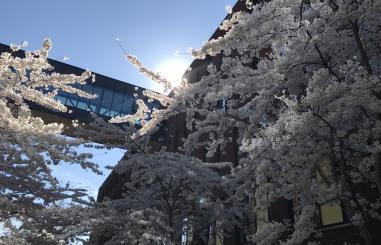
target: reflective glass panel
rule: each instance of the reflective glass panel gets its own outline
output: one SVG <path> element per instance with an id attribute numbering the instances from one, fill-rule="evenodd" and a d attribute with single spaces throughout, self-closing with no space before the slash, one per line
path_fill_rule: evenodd
<path id="1" fill-rule="evenodd" d="M 93 85 L 88 83 L 87 83 L 82 86 L 82 90 L 89 93 L 92 93 L 93 87 Z"/>
<path id="2" fill-rule="evenodd" d="M 75 107 L 76 107 L 78 101 L 75 99 L 68 97 L 65 104 L 68 106 Z"/>
<path id="3" fill-rule="evenodd" d="M 95 113 L 96 111 L 96 105 L 90 104 L 89 103 L 87 110 Z"/>
<path id="4" fill-rule="evenodd" d="M 60 103 L 65 104 L 66 100 L 66 97 L 59 95 L 55 96 L 55 98 L 56 100 L 62 102 Z"/>
<path id="5" fill-rule="evenodd" d="M 132 113 L 135 113 L 136 112 L 138 107 L 136 102 L 137 101 L 133 100 L 132 109 Z"/>
<path id="6" fill-rule="evenodd" d="M 344 221 L 343 216 L 342 209 L 340 203 L 340 201 L 336 200 L 332 201 L 331 201 L 322 205 L 320 205 L 320 209 L 322 225 L 329 225 L 338 223 L 342 223 Z"/>
<path id="7" fill-rule="evenodd" d="M 72 85 L 71 86 L 77 89 L 81 89 L 82 85 L 78 83 L 76 83 Z M 82 98 L 76 94 L 71 94 L 70 97 L 77 98 L 77 99 L 80 98 Z"/>
<path id="8" fill-rule="evenodd" d="M 109 108 L 101 107 L 100 110 L 99 114 L 107 116 L 111 115 L 110 114 L 110 109 Z"/>
<path id="9" fill-rule="evenodd" d="M 97 97 L 91 100 L 92 102 L 92 103 L 96 104 L 100 104 L 101 98 L 102 100 L 102 95 L 103 89 L 99 87 L 94 85 L 93 91 L 92 93 L 97 95 Z"/>
<path id="10" fill-rule="evenodd" d="M 65 97 L 69 95 L 67 92 L 60 90 L 58 91 L 58 95 L 61 95 Z"/>
<path id="11" fill-rule="evenodd" d="M 111 110 L 110 113 L 110 117 L 114 117 L 120 115 L 120 112 L 115 111 Z"/>
<path id="12" fill-rule="evenodd" d="M 320 206 L 320 212 L 322 225 L 329 225 L 344 222 L 343 211 L 339 200 L 336 199 L 321 205 Z M 318 166 L 316 173 L 316 178 L 321 188 L 328 188 L 333 181 L 333 171 L 332 166 L 328 160 L 323 160 Z"/>
<path id="13" fill-rule="evenodd" d="M 102 102 L 101 103 L 103 107 L 111 108 L 113 97 L 113 92 L 109 90 L 105 89 L 104 89 L 102 98 Z"/>
<path id="14" fill-rule="evenodd" d="M 111 107 L 113 111 L 120 112 L 122 110 L 123 102 L 123 94 L 116 92 L 114 94 L 112 105 Z"/>
<path id="15" fill-rule="evenodd" d="M 78 101 L 77 108 L 84 110 L 87 110 L 87 103 L 83 101 Z"/>
<path id="16" fill-rule="evenodd" d="M 125 96 L 124 99 L 122 110 L 122 114 L 127 114 L 125 115 L 131 114 L 132 108 L 135 100 L 133 100 L 135 99 L 129 96 Z"/>
<path id="17" fill-rule="evenodd" d="M 258 208 L 256 214 L 257 231 L 261 231 L 268 222 L 268 210 L 264 208 Z"/>

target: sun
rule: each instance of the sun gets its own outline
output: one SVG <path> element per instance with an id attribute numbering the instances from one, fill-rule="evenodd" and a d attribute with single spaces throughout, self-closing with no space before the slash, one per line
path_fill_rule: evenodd
<path id="1" fill-rule="evenodd" d="M 179 58 L 173 58 L 165 60 L 163 62 L 159 64 L 156 70 L 165 78 L 169 80 L 171 83 L 173 87 L 174 87 L 178 86 L 181 82 L 182 81 L 182 77 L 189 66 L 189 62 L 183 59 Z"/>

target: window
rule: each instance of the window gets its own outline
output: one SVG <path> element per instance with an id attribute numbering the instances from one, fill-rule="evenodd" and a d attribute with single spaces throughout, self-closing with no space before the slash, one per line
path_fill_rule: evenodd
<path id="1" fill-rule="evenodd" d="M 223 231 L 222 222 L 220 222 L 217 220 L 210 225 L 209 230 L 209 240 L 208 238 L 209 243 L 207 244 L 219 245 L 223 245 Z"/>
<path id="2" fill-rule="evenodd" d="M 92 98 L 92 102 L 95 104 L 100 104 L 100 102 L 102 98 L 103 89 L 97 86 L 94 86 L 92 94 L 93 93 L 95 95 L 97 95 L 97 97 L 93 99 Z"/>
<path id="3" fill-rule="evenodd" d="M 188 245 L 192 243 L 193 233 L 193 228 L 188 219 L 189 218 L 185 218 L 183 221 L 182 233 L 181 238 L 181 245 Z"/>
<path id="4" fill-rule="evenodd" d="M 78 83 L 75 83 L 72 85 L 71 86 L 77 89 L 81 90 L 82 86 L 82 85 Z M 71 94 L 68 96 L 76 99 L 82 98 L 76 94 Z"/>
<path id="5" fill-rule="evenodd" d="M 101 107 L 99 113 L 103 115 L 109 116 L 110 114 L 110 109 L 112 104 L 113 96 L 113 91 L 106 89 L 104 89 L 101 103 Z"/>
<path id="6" fill-rule="evenodd" d="M 99 113 L 99 114 L 107 116 L 111 115 L 110 114 L 110 109 L 109 108 L 101 107 Z"/>
<path id="7" fill-rule="evenodd" d="M 226 99 L 220 99 L 222 100 L 218 100 L 217 103 L 216 108 L 218 109 L 222 109 L 224 112 L 226 109 Z"/>
<path id="8" fill-rule="evenodd" d="M 103 93 L 102 100 L 101 104 L 104 106 L 109 107 L 111 107 L 113 98 L 113 91 L 112 91 L 105 89 L 104 89 Z"/>
<path id="9" fill-rule="evenodd" d="M 328 225 L 330 225 L 344 222 L 344 218 L 343 216 L 341 204 L 339 200 L 334 200 L 327 203 L 320 205 L 320 209 L 321 223 L 323 226 Z"/>
<path id="10" fill-rule="evenodd" d="M 133 105 L 135 100 L 134 99 L 133 97 L 129 96 L 125 96 L 124 99 L 122 109 L 122 114 L 126 114 L 125 115 L 131 114 Z"/>
<path id="11" fill-rule="evenodd" d="M 77 108 L 84 110 L 88 110 L 88 107 L 86 102 L 82 101 L 78 101 L 77 106 Z"/>
<path id="12" fill-rule="evenodd" d="M 255 203 L 256 209 L 255 208 L 256 226 L 256 232 L 261 231 L 269 221 L 269 217 L 268 208 L 261 207 L 258 205 L 258 201 L 256 197 L 255 199 Z"/>
<path id="13" fill-rule="evenodd" d="M 258 208 L 256 211 L 256 230 L 257 232 L 262 230 L 268 222 L 269 221 L 268 216 L 268 209 L 266 208 Z"/>
<path id="14" fill-rule="evenodd" d="M 68 97 L 65 104 L 68 106 L 72 107 L 76 107 L 77 106 L 77 102 L 79 102 L 75 99 L 70 97 Z"/>
<path id="15" fill-rule="evenodd" d="M 68 93 L 64 92 L 64 94 L 67 94 L 67 99 L 65 105 L 72 107 L 77 107 L 78 100 L 81 98 L 76 94 Z M 82 84 L 74 83 L 76 84 L 72 84 L 71 86 L 77 89 L 81 89 Z"/>
<path id="16" fill-rule="evenodd" d="M 67 103 L 66 102 L 66 97 L 60 95 L 56 95 L 55 98 L 56 100 L 63 104 Z"/>
<path id="17" fill-rule="evenodd" d="M 132 105 L 132 109 L 131 113 L 136 113 L 138 108 L 138 106 L 135 100 L 133 100 Z"/>
<path id="18" fill-rule="evenodd" d="M 83 98 L 75 94 L 71 94 L 63 91 L 59 91 L 59 92 L 55 97 L 56 100 L 69 107 L 75 107 L 79 109 L 111 117 L 119 116 L 128 115 L 136 111 L 136 99 L 132 96 L 111 90 L 102 88 L 102 87 L 89 83 L 81 85 L 77 83 L 70 86 L 72 86 L 82 90 L 91 94 L 97 95 L 97 97 L 92 99 Z M 151 108 L 156 108 L 160 106 L 155 101 L 147 105 Z M 137 123 L 136 126 L 141 127 L 140 123 Z"/>
<path id="19" fill-rule="evenodd" d="M 323 204 L 320 204 L 320 220 L 322 226 L 330 225 L 342 223 L 344 222 L 344 217 L 342 207 L 340 200 L 335 199 Z M 317 169 L 316 174 L 317 181 L 321 184 L 322 188 L 329 185 L 333 180 L 333 172 L 332 167 L 329 161 L 326 160 L 319 164 Z"/>
<path id="20" fill-rule="evenodd" d="M 114 117 L 120 115 L 120 113 L 115 111 L 111 110 L 109 115 L 110 117 Z"/>
<path id="21" fill-rule="evenodd" d="M 93 85 L 88 83 L 87 83 L 82 86 L 82 90 L 89 93 L 92 93 L 93 87 Z"/>
<path id="22" fill-rule="evenodd" d="M 114 95 L 111 108 L 112 109 L 112 113 L 109 115 L 113 114 L 114 115 L 119 115 L 122 110 L 123 104 L 123 94 L 116 92 L 115 91 Z"/>
<path id="23" fill-rule="evenodd" d="M 91 112 L 97 113 L 96 112 L 96 107 L 97 109 L 96 105 L 92 104 L 88 104 L 87 110 Z"/>
<path id="24" fill-rule="evenodd" d="M 88 108 L 89 99 L 84 98 L 77 96 L 76 97 L 78 101 L 77 106 L 77 108 L 84 110 L 90 111 L 89 106 Z M 84 84 L 83 86 L 82 84 L 81 90 L 86 91 L 84 92 L 92 93 L 93 87 L 93 85 L 91 84 Z"/>

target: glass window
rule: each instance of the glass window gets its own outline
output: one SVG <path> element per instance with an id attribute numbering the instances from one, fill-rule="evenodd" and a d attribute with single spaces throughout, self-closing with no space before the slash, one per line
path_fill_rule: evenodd
<path id="1" fill-rule="evenodd" d="M 120 112 L 115 111 L 111 110 L 110 113 L 110 117 L 114 117 L 120 115 Z"/>
<path id="2" fill-rule="evenodd" d="M 267 224 L 269 220 L 268 219 L 268 209 L 266 208 L 258 208 L 256 212 L 256 222 L 257 232 L 262 230 L 266 224 Z"/>
<path id="3" fill-rule="evenodd" d="M 156 101 L 153 101 L 152 104 L 153 104 L 153 108 L 158 109 L 156 108 L 160 108 L 161 105 L 160 102 Z"/>
<path id="4" fill-rule="evenodd" d="M 92 93 L 98 96 L 90 101 L 92 102 L 92 103 L 97 105 L 100 104 L 101 98 L 102 100 L 102 95 L 103 89 L 99 87 L 94 85 L 93 91 Z"/>
<path id="5" fill-rule="evenodd" d="M 129 96 L 125 96 L 124 99 L 122 110 L 122 114 L 127 114 L 125 115 L 131 114 L 133 105 L 135 101 L 133 97 Z"/>
<path id="6" fill-rule="evenodd" d="M 87 83 L 82 86 L 82 90 L 89 93 L 92 93 L 93 87 L 93 85 L 89 83 Z"/>
<path id="7" fill-rule="evenodd" d="M 78 83 L 76 83 L 72 85 L 71 86 L 77 89 L 81 89 L 82 85 Z M 70 94 L 70 97 L 77 98 L 75 99 L 82 98 L 76 94 Z"/>
<path id="8" fill-rule="evenodd" d="M 226 103 L 225 99 L 222 99 L 217 101 L 216 109 L 225 109 L 225 101 Z"/>
<path id="9" fill-rule="evenodd" d="M 223 225 L 222 221 L 217 220 L 216 225 L 216 236 L 215 241 L 216 239 L 216 245 L 223 245 L 224 243 L 224 234 L 223 236 L 224 232 Z"/>
<path id="10" fill-rule="evenodd" d="M 81 89 L 81 90 L 86 92 L 90 94 L 94 94 L 92 92 L 93 89 L 93 85 L 91 84 L 84 84 Z M 85 101 L 83 102 L 87 104 L 90 100 L 90 99 L 85 98 L 81 97 L 80 100 Z"/>
<path id="11" fill-rule="evenodd" d="M 152 101 L 152 102 L 145 101 L 146 104 L 151 111 L 154 109 L 156 109 L 160 107 L 160 103 L 156 101 Z"/>
<path id="12" fill-rule="evenodd" d="M 183 221 L 182 233 L 181 240 L 181 245 L 185 245 L 192 244 L 193 232 L 193 228 L 189 221 L 188 222 L 188 218 L 185 218 Z"/>
<path id="13" fill-rule="evenodd" d="M 110 114 L 110 109 L 109 108 L 101 107 L 99 113 L 99 114 L 107 116 L 111 115 Z"/>
<path id="14" fill-rule="evenodd" d="M 65 104 L 68 106 L 72 107 L 76 107 L 77 106 L 77 102 L 78 102 L 76 99 L 68 97 Z"/>
<path id="15" fill-rule="evenodd" d="M 113 91 L 112 91 L 105 89 L 104 88 L 102 99 L 101 105 L 104 107 L 111 108 L 113 97 Z"/>
<path id="16" fill-rule="evenodd" d="M 325 226 L 326 225 L 330 225 L 344 222 L 343 212 L 340 200 L 336 199 L 320 205 L 320 211 L 321 225 Z M 333 181 L 333 172 L 332 167 L 329 160 L 325 160 L 320 163 L 317 167 L 316 174 L 316 178 L 322 189 L 323 188 L 327 188 Z"/>
<path id="17" fill-rule="evenodd" d="M 112 106 L 111 105 L 112 110 L 118 112 L 118 113 L 121 112 L 123 104 L 123 94 L 116 92 L 115 91 L 113 99 Z"/>
<path id="18" fill-rule="evenodd" d="M 57 94 L 62 96 L 67 97 L 69 94 L 67 92 L 60 90 L 59 90 Z"/>
<path id="19" fill-rule="evenodd" d="M 78 101 L 77 108 L 84 110 L 88 110 L 87 107 L 87 102 L 82 101 Z"/>
<path id="20" fill-rule="evenodd" d="M 321 219 L 322 225 L 329 225 L 338 223 L 342 223 L 344 220 L 342 210 L 342 208 L 339 200 L 336 200 L 320 205 L 320 209 Z"/>
<path id="21" fill-rule="evenodd" d="M 323 161 L 317 166 L 316 174 L 316 178 L 319 183 L 323 185 L 329 185 L 332 180 L 332 167 L 329 161 L 327 160 Z"/>
<path id="22" fill-rule="evenodd" d="M 256 222 L 256 232 L 261 231 L 269 221 L 268 214 L 268 208 L 263 207 L 259 206 L 257 199 L 256 197 L 255 199 L 255 205 L 257 206 L 255 210 Z"/>
<path id="23" fill-rule="evenodd" d="M 63 104 L 65 104 L 66 100 L 66 97 L 60 95 L 56 95 L 55 98 L 55 99 Z"/>
<path id="24" fill-rule="evenodd" d="M 49 87 L 45 87 L 43 88 L 44 92 L 53 92 L 54 88 L 53 86 L 47 86 Z"/>
<path id="25" fill-rule="evenodd" d="M 132 108 L 132 112 L 130 113 L 135 113 L 137 111 L 138 107 L 138 106 L 135 100 L 133 100 Z"/>
<path id="26" fill-rule="evenodd" d="M 92 104 L 88 104 L 87 110 L 91 112 L 92 112 L 96 113 L 96 109 L 97 109 L 96 105 Z"/>

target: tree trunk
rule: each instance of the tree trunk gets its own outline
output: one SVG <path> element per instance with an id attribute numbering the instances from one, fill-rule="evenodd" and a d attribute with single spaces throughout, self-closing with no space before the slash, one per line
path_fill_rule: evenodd
<path id="1" fill-rule="evenodd" d="M 381 198 L 381 152 L 380 152 L 376 154 L 375 161 L 375 177 L 376 185 L 380 196 Z"/>
<path id="2" fill-rule="evenodd" d="M 350 198 L 353 202 L 360 213 L 362 218 L 362 223 L 359 227 L 361 236 L 362 236 L 364 240 L 366 245 L 376 245 L 373 240 L 370 231 L 369 227 L 369 223 L 367 219 L 366 214 L 364 210 L 359 202 L 356 197 L 356 194 L 354 190 L 353 182 L 352 182 L 348 172 L 347 167 L 346 161 L 344 155 L 344 142 L 341 140 L 339 141 L 340 145 L 340 159 L 337 161 L 342 181 L 345 187 L 349 192 L 350 194 Z"/>
<path id="3" fill-rule="evenodd" d="M 364 221 L 364 225 L 359 226 L 360 232 L 361 234 L 364 239 L 366 245 L 376 245 L 373 240 L 371 235 L 367 224 L 365 220 Z"/>

